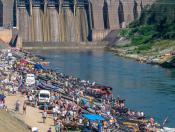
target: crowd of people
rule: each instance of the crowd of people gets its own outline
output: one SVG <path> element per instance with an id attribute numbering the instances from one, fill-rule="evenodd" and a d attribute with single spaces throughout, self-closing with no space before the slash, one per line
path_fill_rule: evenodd
<path id="1" fill-rule="evenodd" d="M 15 110 L 18 111 L 21 104 L 23 107 L 23 114 L 26 114 L 26 108 L 29 104 L 35 107 L 38 107 L 43 110 L 42 115 L 43 123 L 47 122 L 48 114 L 52 114 L 52 117 L 54 121 L 55 131 L 58 132 L 66 131 L 69 129 L 76 129 L 81 128 L 84 132 L 88 131 L 88 132 L 96 130 L 99 132 L 118 131 L 121 129 L 125 128 L 129 130 L 132 128 L 126 126 L 128 125 L 123 125 L 123 123 L 132 119 L 143 123 L 142 121 L 145 120 L 145 116 L 143 112 L 135 112 L 128 109 L 125 105 L 125 100 L 121 99 L 120 97 L 116 98 L 112 94 L 102 94 L 97 97 L 95 93 L 89 94 L 88 90 L 98 86 L 95 82 L 91 82 L 70 76 L 65 75 L 52 70 L 43 68 L 37 69 L 34 67 L 34 63 L 39 63 L 38 60 L 29 53 L 22 52 L 22 57 L 17 55 L 19 51 L 11 52 L 18 57 L 8 56 L 9 51 L 7 52 L 1 53 L 1 60 L 4 60 L 2 65 L 7 65 L 1 70 L 1 74 L 8 74 L 1 77 L 3 87 L 0 88 L 8 93 L 15 94 L 16 92 L 20 92 L 26 96 L 26 101 L 22 105 L 19 100 L 16 101 Z M 46 87 L 47 86 L 51 92 L 50 102 L 44 102 L 42 105 L 38 104 L 38 91 Z M 90 113 L 97 114 L 105 118 L 104 120 L 94 121 L 89 120 L 81 115 L 85 113 Z M 36 76 L 36 81 L 34 85 L 30 86 L 26 86 L 25 81 L 27 72 Z M 155 123 L 151 119 L 148 123 L 144 123 L 144 127 L 141 128 L 146 131 L 148 127 L 155 127 Z M 0 102 L 0 109 L 2 104 L 4 100 Z M 27 61 L 20 62 L 21 59 L 25 60 Z M 50 127 L 48 132 L 52 131 Z M 140 128 L 138 125 L 138 131 Z"/>

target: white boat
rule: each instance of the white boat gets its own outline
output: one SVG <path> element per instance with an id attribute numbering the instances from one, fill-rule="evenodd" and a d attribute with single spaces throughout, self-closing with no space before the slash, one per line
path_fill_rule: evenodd
<path id="1" fill-rule="evenodd" d="M 164 128 L 159 131 L 156 132 L 175 132 L 175 128 L 163 127 Z"/>

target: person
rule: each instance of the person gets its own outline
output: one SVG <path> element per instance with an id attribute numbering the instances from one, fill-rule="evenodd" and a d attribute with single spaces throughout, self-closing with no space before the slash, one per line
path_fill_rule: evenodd
<path id="1" fill-rule="evenodd" d="M 65 81 L 65 87 L 68 87 L 68 81 Z"/>
<path id="2" fill-rule="evenodd" d="M 45 109 L 42 114 L 43 122 L 44 124 L 47 117 L 47 113 Z"/>
<path id="3" fill-rule="evenodd" d="M 141 116 L 144 117 L 144 112 L 141 112 Z"/>
<path id="4" fill-rule="evenodd" d="M 52 132 L 51 127 L 50 127 L 47 132 Z"/>
<path id="5" fill-rule="evenodd" d="M 141 114 L 138 110 L 137 115 L 139 117 L 141 117 Z"/>
<path id="6" fill-rule="evenodd" d="M 57 122 L 55 126 L 55 132 L 60 132 L 60 128 L 58 122 Z"/>
<path id="7" fill-rule="evenodd" d="M 79 124 L 82 124 L 83 122 L 82 118 L 79 118 Z"/>
<path id="8" fill-rule="evenodd" d="M 120 105 L 122 109 L 123 108 L 125 107 L 124 101 L 121 101 Z"/>
<path id="9" fill-rule="evenodd" d="M 38 98 L 36 96 L 33 98 L 34 104 L 34 106 L 37 107 Z"/>
<path id="10" fill-rule="evenodd" d="M 93 103 L 93 97 L 90 96 L 90 104 L 92 107 Z"/>
<path id="11" fill-rule="evenodd" d="M 26 102 L 24 102 L 23 107 L 23 114 L 26 114 Z"/>
<path id="12" fill-rule="evenodd" d="M 36 127 L 32 127 L 32 132 L 38 132 L 38 128 Z"/>
<path id="13" fill-rule="evenodd" d="M 111 105 L 113 109 L 115 105 L 115 99 L 112 99 Z"/>
<path id="14" fill-rule="evenodd" d="M 52 110 L 53 114 L 54 126 L 56 124 L 57 116 L 57 112 L 55 106 L 54 106 Z"/>
<path id="15" fill-rule="evenodd" d="M 48 106 L 46 100 L 44 103 L 44 110 L 48 110 Z"/>
<path id="16" fill-rule="evenodd" d="M 75 100 L 74 95 L 72 101 L 75 102 Z"/>
<path id="17" fill-rule="evenodd" d="M 78 98 L 80 97 L 77 97 L 76 102 L 79 106 L 80 99 Z"/>
<path id="18" fill-rule="evenodd" d="M 4 106 L 3 101 L 0 100 L 0 109 L 3 109 Z"/>
<path id="19" fill-rule="evenodd" d="M 149 121 L 150 121 L 151 126 L 155 125 L 154 124 L 154 118 L 151 117 Z"/>
<path id="20" fill-rule="evenodd" d="M 57 132 L 61 132 L 61 129 L 62 125 L 60 121 L 58 121 L 55 126 L 55 131 Z"/>
<path id="21" fill-rule="evenodd" d="M 92 86 L 95 86 L 96 82 L 94 82 L 93 81 Z"/>
<path id="22" fill-rule="evenodd" d="M 86 125 L 88 121 L 87 117 L 86 119 L 85 117 L 82 122 L 83 122 L 85 128 L 86 127 L 88 126 Z"/>
<path id="23" fill-rule="evenodd" d="M 19 111 L 20 105 L 20 101 L 18 100 L 17 99 L 15 109 L 18 113 Z"/>
<path id="24" fill-rule="evenodd" d="M 31 104 L 32 100 L 32 95 L 29 95 L 29 101 Z"/>
<path id="25" fill-rule="evenodd" d="M 103 127 L 100 121 L 98 124 L 98 132 L 103 132 Z"/>

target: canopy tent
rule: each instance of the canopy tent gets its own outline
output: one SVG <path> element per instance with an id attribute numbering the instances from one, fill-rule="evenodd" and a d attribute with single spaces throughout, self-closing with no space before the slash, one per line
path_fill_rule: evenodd
<path id="1" fill-rule="evenodd" d="M 0 94 L 0 100 L 3 100 L 6 96 L 4 94 Z"/>
<path id="2" fill-rule="evenodd" d="M 21 59 L 20 61 L 20 65 L 21 64 L 25 65 L 29 63 L 28 62 L 26 59 Z"/>
<path id="3" fill-rule="evenodd" d="M 40 69 L 44 69 L 42 65 L 37 63 L 37 64 L 34 65 L 34 68 L 40 70 Z"/>
<path id="4" fill-rule="evenodd" d="M 90 120 L 96 120 L 100 121 L 105 120 L 103 117 L 97 114 L 82 114 L 81 116 Z"/>

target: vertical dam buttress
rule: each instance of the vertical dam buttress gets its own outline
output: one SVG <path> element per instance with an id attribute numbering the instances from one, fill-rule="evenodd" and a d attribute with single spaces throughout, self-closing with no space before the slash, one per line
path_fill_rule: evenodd
<path id="1" fill-rule="evenodd" d="M 3 20 L 0 21 L 0 25 L 6 25 L 9 23 L 17 26 L 18 33 L 21 38 L 23 42 L 43 42 L 52 43 L 73 42 L 77 43 L 81 42 L 98 41 L 102 40 L 110 32 L 117 29 L 126 27 L 129 23 L 136 19 L 138 19 L 140 15 L 143 8 L 148 5 L 151 5 L 155 0 L 150 1 L 144 0 L 1 0 L 1 7 L 3 7 L 3 12 L 1 15 Z M 16 7 L 15 10 L 7 11 L 4 6 L 4 5 L 8 3 L 10 2 L 9 6 Z M 4 13 L 10 13 L 5 16 Z M 12 19 L 15 18 L 15 20 Z M 12 23 L 15 22 L 15 24 Z"/>

